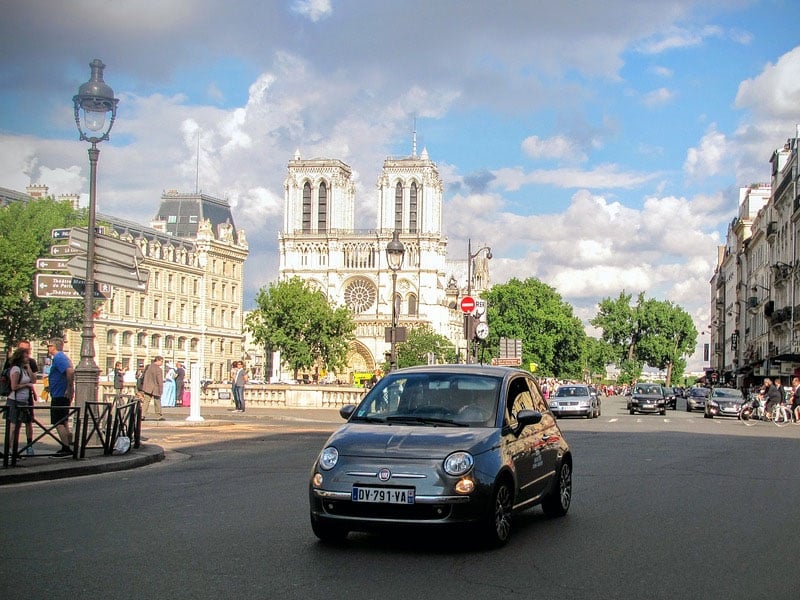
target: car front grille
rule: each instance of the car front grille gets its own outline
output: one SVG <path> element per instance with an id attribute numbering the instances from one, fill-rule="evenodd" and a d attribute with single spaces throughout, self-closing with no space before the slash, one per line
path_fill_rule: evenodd
<path id="1" fill-rule="evenodd" d="M 346 500 L 324 499 L 322 505 L 325 512 L 332 515 L 357 517 L 369 519 L 414 520 L 437 520 L 449 518 L 452 506 L 445 504 L 425 504 L 403 505 L 364 503 L 357 503 Z"/>

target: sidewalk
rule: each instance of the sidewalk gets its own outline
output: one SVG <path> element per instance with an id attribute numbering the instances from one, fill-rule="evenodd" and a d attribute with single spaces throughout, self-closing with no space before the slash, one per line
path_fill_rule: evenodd
<path id="1" fill-rule="evenodd" d="M 164 428 L 199 428 L 218 427 L 234 427 L 238 424 L 252 427 L 261 425 L 273 428 L 287 426 L 301 426 L 332 431 L 345 422 L 339 415 L 337 409 L 299 409 L 249 408 L 246 413 L 233 413 L 230 409 L 217 407 L 203 407 L 201 413 L 202 421 L 187 421 L 191 409 L 181 407 L 163 408 L 164 421 L 155 421 L 152 412 L 142 424 L 142 436 L 148 439 L 148 430 Z M 52 458 L 48 456 L 25 457 L 18 459 L 15 467 L 0 468 L 0 485 L 50 480 L 131 469 L 162 461 L 165 457 L 165 450 L 160 445 L 143 441 L 138 449 L 132 448 L 124 455 L 104 455 L 102 449 L 88 448 L 85 453 L 85 458 L 77 460 L 70 458 Z"/>

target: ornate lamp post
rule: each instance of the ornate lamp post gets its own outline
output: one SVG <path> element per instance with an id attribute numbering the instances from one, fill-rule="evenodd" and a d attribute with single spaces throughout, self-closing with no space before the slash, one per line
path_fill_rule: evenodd
<path id="1" fill-rule="evenodd" d="M 389 268 L 392 272 L 392 314 L 391 327 L 390 350 L 390 370 L 395 370 L 397 361 L 396 350 L 397 318 L 396 287 L 397 271 L 401 268 L 404 256 L 405 249 L 403 244 L 399 240 L 399 232 L 395 230 L 391 241 L 387 244 L 386 251 L 387 260 Z"/>
<path id="2" fill-rule="evenodd" d="M 484 246 L 480 248 L 473 253 L 471 247 L 471 238 L 468 242 L 467 296 L 471 295 L 473 272 L 472 268 L 473 260 L 478 257 L 481 253 L 485 251 L 487 260 L 492 260 L 492 254 L 490 246 Z M 473 329 L 470 325 L 473 317 L 469 314 L 465 314 L 464 329 L 467 346 L 467 351 L 466 362 L 471 364 L 472 358 L 472 333 Z"/>
<path id="3" fill-rule="evenodd" d="M 73 97 L 75 121 L 80 135 L 80 141 L 87 141 L 92 145 L 88 151 L 90 163 L 90 181 L 87 261 L 84 294 L 84 319 L 81 338 L 80 361 L 75 371 L 75 405 L 83 408 L 87 402 L 96 402 L 98 380 L 100 371 L 95 361 L 94 339 L 95 337 L 93 308 L 95 281 L 94 270 L 95 258 L 96 214 L 96 171 L 99 154 L 98 143 L 109 139 L 109 133 L 115 120 L 118 101 L 114 96 L 114 91 L 103 81 L 103 71 L 105 67 L 101 60 L 95 59 L 90 63 L 91 73 L 90 80 L 80 86 L 78 94 Z"/>

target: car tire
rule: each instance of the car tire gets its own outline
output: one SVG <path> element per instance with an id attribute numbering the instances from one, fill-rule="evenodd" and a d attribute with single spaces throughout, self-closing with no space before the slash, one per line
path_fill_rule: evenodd
<path id="1" fill-rule="evenodd" d="M 512 530 L 513 492 L 512 485 L 506 477 L 496 483 L 489 507 L 489 512 L 483 524 L 485 542 L 491 547 L 497 548 L 506 544 L 510 538 Z"/>
<path id="2" fill-rule="evenodd" d="M 689 404 L 687 403 L 686 407 L 686 411 L 688 412 L 692 412 L 692 410 Z"/>
<path id="3" fill-rule="evenodd" d="M 332 524 L 316 518 L 312 514 L 311 519 L 311 524 L 312 530 L 315 535 L 321 542 L 330 544 L 343 542 L 349 533 L 347 529 L 338 525 Z"/>
<path id="4" fill-rule="evenodd" d="M 572 494 L 572 471 L 570 463 L 565 461 L 560 464 L 552 490 L 543 498 L 542 504 L 542 508 L 545 514 L 549 517 L 562 517 L 566 515 L 570 507 Z"/>
<path id="5" fill-rule="evenodd" d="M 661 416 L 662 415 L 666 415 L 667 413 L 667 411 L 665 407 L 664 409 L 660 411 Z"/>
<path id="6" fill-rule="evenodd" d="M 713 415 L 709 414 L 708 412 L 704 412 L 704 418 L 713 418 Z"/>
<path id="7" fill-rule="evenodd" d="M 635 414 L 635 410 L 633 408 L 629 409 L 629 415 L 633 415 Z"/>

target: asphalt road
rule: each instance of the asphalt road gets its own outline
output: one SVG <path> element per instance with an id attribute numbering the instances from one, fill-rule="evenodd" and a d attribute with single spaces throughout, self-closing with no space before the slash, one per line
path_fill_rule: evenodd
<path id="1" fill-rule="evenodd" d="M 737 421 L 703 418 L 701 414 L 670 410 L 667 415 L 627 415 L 622 398 L 606 399 L 599 420 L 563 419 L 560 424 L 575 453 L 574 500 L 568 517 L 550 521 L 537 508 L 517 519 L 515 535 L 505 548 L 486 552 L 469 538 L 411 531 L 400 537 L 352 534 L 343 546 L 329 547 L 317 542 L 308 525 L 307 480 L 311 463 L 337 421 L 334 413 L 261 414 L 234 426 L 207 428 L 147 428 L 145 434 L 168 450 L 165 462 L 131 471 L 49 482 L 6 486 L 0 489 L 0 597 L 6 600 L 44 598 L 295 598 L 314 599 L 473 598 L 664 599 L 683 598 L 795 598 L 800 580 L 796 561 L 800 554 L 800 426 L 777 427 L 763 422 L 749 427 Z"/>

